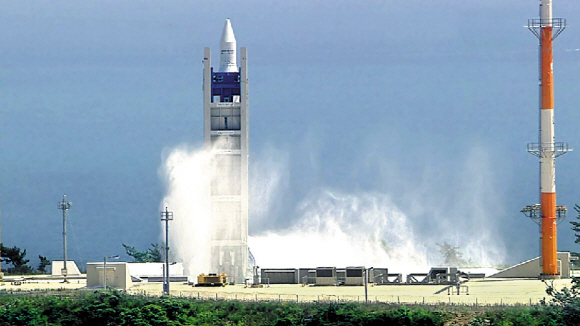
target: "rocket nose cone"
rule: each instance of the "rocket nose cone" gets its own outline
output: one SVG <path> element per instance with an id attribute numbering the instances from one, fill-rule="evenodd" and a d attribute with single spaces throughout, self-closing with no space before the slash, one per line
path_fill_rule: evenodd
<path id="1" fill-rule="evenodd" d="M 221 38 L 221 42 L 224 43 L 232 42 L 236 42 L 232 27 L 229 19 L 226 19 L 226 20 L 222 34 Z"/>

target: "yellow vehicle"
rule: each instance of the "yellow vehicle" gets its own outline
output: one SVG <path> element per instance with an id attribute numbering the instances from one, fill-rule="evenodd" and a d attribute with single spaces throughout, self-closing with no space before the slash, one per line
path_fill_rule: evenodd
<path id="1" fill-rule="evenodd" d="M 207 275 L 202 273 L 198 277 L 198 281 L 196 285 L 194 286 L 224 286 L 228 284 L 227 281 L 227 276 L 225 273 L 219 274 L 211 273 Z"/>

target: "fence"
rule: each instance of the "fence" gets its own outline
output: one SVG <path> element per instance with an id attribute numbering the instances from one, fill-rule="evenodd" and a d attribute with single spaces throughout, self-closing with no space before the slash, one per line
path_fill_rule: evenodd
<path id="1" fill-rule="evenodd" d="M 394 304 L 417 305 L 490 306 L 532 306 L 540 304 L 541 298 L 517 297 L 499 297 L 464 295 L 450 295 L 443 294 L 435 296 L 389 295 L 368 295 L 368 304 Z M 365 295 L 307 295 L 285 294 L 256 293 L 195 291 L 180 291 L 172 290 L 171 296 L 201 300 L 260 302 L 285 302 L 308 303 L 365 303 Z M 73 290 L 52 290 L 12 291 L 0 290 L 0 296 L 4 295 L 47 296 L 59 296 L 63 298 L 70 298 L 91 293 L 93 291 Z M 154 296 L 159 296 L 158 292 L 135 291 L 131 295 Z"/>
<path id="2" fill-rule="evenodd" d="M 540 304 L 541 298 L 511 297 L 488 297 L 464 295 L 417 296 L 405 295 L 368 295 L 368 303 L 379 304 L 443 305 L 487 306 L 511 306 L 522 305 L 531 306 Z M 217 292 L 202 291 L 196 292 L 185 292 L 171 291 L 171 295 L 175 296 L 201 300 L 212 300 L 258 302 L 286 302 L 309 303 L 347 303 L 352 302 L 365 303 L 365 295 L 307 295 L 285 294 L 251 293 L 239 293 Z M 142 292 L 143 296 L 148 293 Z"/>

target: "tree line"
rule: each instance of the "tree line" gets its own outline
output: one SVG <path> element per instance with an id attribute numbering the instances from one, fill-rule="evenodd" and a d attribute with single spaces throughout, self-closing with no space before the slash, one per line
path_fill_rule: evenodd
<path id="1" fill-rule="evenodd" d="M 41 274 L 48 273 L 47 267 L 51 265 L 51 260 L 44 256 L 40 255 L 38 256 L 39 262 L 37 266 L 30 266 L 30 261 L 27 257 L 27 250 L 14 246 L 10 247 L 0 243 L 2 268 L 2 272 L 9 275 Z M 142 251 L 136 249 L 135 247 L 124 244 L 123 245 L 127 254 L 133 258 L 135 262 L 162 262 L 162 249 L 160 245 L 156 244 L 151 244 L 151 247 Z"/>
<path id="2" fill-rule="evenodd" d="M 2 271 L 8 274 L 24 274 L 47 273 L 46 268 L 51 265 L 51 261 L 45 257 L 41 255 L 38 256 L 39 260 L 39 264 L 35 267 L 29 265 L 30 260 L 25 258 L 27 254 L 26 249 L 22 249 L 16 246 L 10 247 L 3 245 L 5 244 L 0 243 L 1 258 L 2 266 Z"/>

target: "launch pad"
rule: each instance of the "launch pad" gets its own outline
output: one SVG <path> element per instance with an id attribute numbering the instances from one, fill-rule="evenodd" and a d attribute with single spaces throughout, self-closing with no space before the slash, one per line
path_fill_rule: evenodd
<path id="1" fill-rule="evenodd" d="M 209 218 L 213 224 L 210 243 L 210 267 L 204 272 L 231 275 L 230 283 L 242 283 L 252 275 L 248 249 L 248 218 L 249 214 L 248 187 L 248 165 L 249 143 L 247 52 L 245 48 L 240 48 L 240 67 L 237 63 L 237 46 L 229 18 L 223 29 L 220 47 L 220 66 L 215 71 L 211 64 L 211 52 L 209 48 L 204 49 L 203 95 L 204 103 L 204 126 L 205 148 L 211 152 L 211 183 L 205 201 L 211 206 Z M 539 204 L 523 207 L 522 212 L 540 226 L 541 239 L 541 253 L 538 260 L 541 270 L 536 277 L 545 278 L 556 278 L 564 276 L 562 260 L 557 257 L 557 224 L 565 218 L 567 211 L 566 206 L 556 205 L 556 186 L 555 159 L 572 150 L 566 143 L 555 142 L 553 68 L 552 42 L 566 27 L 565 19 L 552 17 L 552 0 L 540 0 L 540 18 L 528 20 L 528 28 L 540 39 L 540 102 L 539 110 L 540 124 L 538 142 L 528 144 L 527 151 L 538 157 L 540 162 Z M 329 274 L 328 278 L 316 276 L 316 284 L 336 283 L 336 268 L 323 271 L 316 269 L 315 274 Z M 286 275 L 276 277 L 301 280 L 303 274 L 285 271 Z M 534 266 L 535 271 L 535 263 L 525 262 L 525 266 Z"/>

